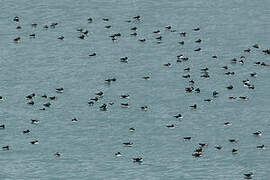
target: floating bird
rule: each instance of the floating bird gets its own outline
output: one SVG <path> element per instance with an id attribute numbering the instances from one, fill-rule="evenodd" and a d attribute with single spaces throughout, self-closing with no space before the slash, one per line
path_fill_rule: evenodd
<path id="1" fill-rule="evenodd" d="M 114 156 L 118 157 L 122 156 L 120 152 L 118 152 L 114 154 L 116 155 Z"/>
<path id="2" fill-rule="evenodd" d="M 123 145 L 129 147 L 133 147 L 131 146 L 135 143 L 131 142 L 126 142 L 128 143 L 123 143 Z"/>

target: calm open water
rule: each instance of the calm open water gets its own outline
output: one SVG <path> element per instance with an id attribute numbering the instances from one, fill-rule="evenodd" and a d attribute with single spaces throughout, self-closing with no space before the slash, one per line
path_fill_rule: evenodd
<path id="1" fill-rule="evenodd" d="M 253 179 L 262 180 L 270 180 L 270 149 L 260 150 L 255 148 L 260 144 L 270 145 L 270 92 L 270 74 L 269 67 L 253 66 L 256 60 L 270 64 L 270 56 L 262 53 L 262 48 L 270 48 L 270 0 L 264 0 L 181 0 L 113 0 L 109 1 L 99 0 L 39 0 L 0 0 L 0 94 L 5 99 L 0 105 L 0 124 L 5 124 L 6 128 L 0 131 L 0 146 L 10 145 L 10 151 L 0 151 L 0 179 L 7 180 L 57 180 L 62 179 L 69 180 L 104 179 L 191 180 L 195 179 L 236 180 L 244 178 L 243 174 L 252 171 L 254 175 Z M 181 78 L 186 67 L 191 67 L 191 79 L 195 80 L 195 87 L 201 88 L 201 93 L 185 93 L 185 87 L 189 87 L 188 79 Z M 208 143 L 201 158 L 193 158 L 192 154 L 199 143 Z M 104 97 L 92 106 L 87 105 L 89 98 L 93 98 L 98 91 L 104 91 Z M 244 65 L 229 63 L 233 57 L 238 59 L 242 54 L 246 57 Z M 83 40 L 79 39 L 78 28 L 88 29 L 89 35 Z M 179 53 L 189 57 L 189 62 L 176 63 L 176 57 Z M 228 65 L 230 70 L 235 72 L 235 76 L 225 76 L 221 66 Z M 209 79 L 201 78 L 200 68 L 209 67 Z M 28 105 L 25 96 L 35 92 L 34 106 Z M 219 97 L 209 103 L 202 100 L 212 96 L 214 90 L 219 91 Z M 249 78 L 255 89 L 251 90 L 243 86 L 242 80 Z M 227 96 L 249 96 L 249 101 L 231 100 Z M 110 102 L 115 102 L 107 111 L 100 111 L 98 106 Z M 162 43 L 157 45 L 155 38 L 159 36 L 151 32 L 161 29 Z M 122 36 L 116 42 L 112 42 L 108 36 L 120 32 Z M 132 158 L 141 156 L 145 159 L 142 164 L 133 163 Z M 130 23 L 124 22 L 139 14 L 142 20 Z M 58 22 L 57 28 L 44 30 L 43 26 Z M 131 30 L 134 26 L 138 27 L 138 37 L 130 36 Z M 39 110 L 45 102 L 51 102 L 52 106 L 44 111 Z M 45 93 L 49 96 L 57 96 L 57 100 L 50 100 L 39 97 Z M 107 85 L 103 80 L 116 77 L 117 81 Z M 185 117 L 180 121 L 172 117 L 180 112 Z M 263 131 L 262 137 L 256 137 L 251 134 L 258 130 Z M 130 94 L 130 100 L 120 99 L 120 94 Z M 131 141 L 135 143 L 132 147 L 124 147 L 122 143 Z M 128 63 L 121 63 L 119 59 L 126 56 L 130 59 Z M 39 125 L 32 125 L 30 119 L 40 119 Z M 55 88 L 64 87 L 64 93 L 57 94 Z M 130 108 L 121 108 L 120 103 L 130 103 Z M 169 25 L 178 32 L 170 32 L 165 27 Z M 189 106 L 195 104 L 199 105 L 196 110 L 190 110 Z M 192 136 L 192 141 L 183 141 L 184 136 Z M 21 42 L 17 43 L 12 42 L 15 37 L 21 37 Z M 228 139 L 239 139 L 240 143 L 230 143 Z M 251 71 L 259 74 L 254 78 L 248 76 Z M 15 16 L 20 16 L 20 23 L 12 21 Z M 187 37 L 180 37 L 179 32 L 188 32 Z M 141 111 L 140 106 L 149 106 L 148 111 Z M 175 129 L 167 129 L 167 124 L 175 124 Z M 29 142 L 37 139 L 40 143 L 34 146 Z M 234 147 L 240 152 L 234 155 L 230 152 Z M 213 147 L 218 144 L 223 145 L 222 151 Z M 259 50 L 250 47 L 256 43 L 260 45 Z M 29 136 L 21 132 L 27 129 L 31 129 Z M 142 76 L 151 76 L 149 81 L 142 80 Z M 114 153 L 121 151 L 122 157 L 115 157 Z M 31 33 L 37 34 L 35 39 L 28 38 Z M 225 88 L 232 84 L 235 88 L 230 91 Z M 226 121 L 232 122 L 232 126 L 224 127 Z M 55 151 L 63 155 L 59 158 L 54 156 Z M 250 54 L 242 51 L 248 48 L 252 48 Z M 193 42 L 200 38 L 203 43 L 197 44 Z M 146 42 L 142 43 L 137 40 L 146 37 Z M 172 67 L 163 67 L 168 62 L 172 63 Z M 182 46 L 176 43 L 182 40 L 186 43 Z M 129 127 L 134 127 L 136 132 L 129 132 Z M 87 22 L 88 17 L 94 18 L 92 23 Z M 65 37 L 63 41 L 56 39 L 61 35 Z M 38 24 L 36 28 L 31 27 L 32 22 Z M 75 123 L 70 120 L 75 117 L 79 120 Z M 200 27 L 200 31 L 196 32 L 191 29 Z M 199 52 L 193 52 L 198 47 L 203 49 Z M 109 18 L 109 22 L 104 22 L 101 18 Z M 110 30 L 103 27 L 107 25 L 111 25 Z M 217 55 L 218 59 L 212 59 L 212 55 Z M 89 57 L 95 51 L 97 56 Z M 23 29 L 15 29 L 19 24 Z"/>

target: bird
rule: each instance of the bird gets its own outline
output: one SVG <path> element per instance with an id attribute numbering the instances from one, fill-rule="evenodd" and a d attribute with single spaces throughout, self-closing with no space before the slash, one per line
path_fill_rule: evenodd
<path id="1" fill-rule="evenodd" d="M 193 104 L 195 105 L 190 106 L 191 109 L 197 109 L 197 104 Z"/>
<path id="2" fill-rule="evenodd" d="M 39 124 L 39 120 L 33 119 L 31 119 L 31 123 L 34 124 Z"/>
<path id="3" fill-rule="evenodd" d="M 129 99 L 130 96 L 128 94 L 124 94 L 119 96 L 123 99 Z"/>
<path id="4" fill-rule="evenodd" d="M 142 105 L 141 110 L 146 110 L 144 111 L 148 110 L 148 106 L 143 106 Z"/>
<path id="5" fill-rule="evenodd" d="M 132 142 L 125 142 L 127 143 L 123 143 L 123 145 L 128 147 L 132 147 L 134 143 Z"/>
<path id="6" fill-rule="evenodd" d="M 16 15 L 13 19 L 13 21 L 18 22 L 20 21 L 19 17 L 17 16 Z"/>
<path id="7" fill-rule="evenodd" d="M 191 140 L 193 138 L 189 137 L 184 137 L 184 140 Z"/>
<path id="8" fill-rule="evenodd" d="M 61 88 L 56 88 L 56 92 L 59 93 L 63 93 L 64 89 L 65 88 L 59 87 Z"/>
<path id="9" fill-rule="evenodd" d="M 137 157 L 139 158 L 133 158 L 133 162 L 143 163 L 141 162 L 143 162 L 143 158 L 141 157 Z"/>
<path id="10" fill-rule="evenodd" d="M 49 102 L 44 104 L 43 105 L 43 106 L 48 107 L 52 106 L 51 105 L 51 103 Z"/>
<path id="11" fill-rule="evenodd" d="M 184 117 L 180 114 L 178 114 L 173 117 L 178 118 L 180 119 Z"/>
<path id="12" fill-rule="evenodd" d="M 238 150 L 236 149 L 232 149 L 232 154 L 237 154 L 238 152 Z"/>
<path id="13" fill-rule="evenodd" d="M 171 129 L 175 128 L 175 125 L 173 124 L 169 125 L 166 125 L 166 127 Z"/>
<path id="14" fill-rule="evenodd" d="M 9 150 L 9 145 L 2 147 L 3 150 Z"/>
<path id="15" fill-rule="evenodd" d="M 64 40 L 64 36 L 60 36 L 56 39 L 63 40 Z"/>
<path id="16" fill-rule="evenodd" d="M 33 140 L 35 141 L 31 141 L 30 144 L 37 145 L 35 144 L 39 144 L 38 140 Z"/>
<path id="17" fill-rule="evenodd" d="M 71 122 L 72 121 L 73 122 L 77 122 L 78 121 L 77 118 L 72 118 Z"/>
<path id="18" fill-rule="evenodd" d="M 253 178 L 254 173 L 253 175 L 253 172 L 249 172 L 249 173 L 244 174 L 244 177 L 250 179 L 252 176 Z"/>
<path id="19" fill-rule="evenodd" d="M 28 128 L 27 130 L 23 130 L 23 134 L 29 134 L 30 132 L 30 130 Z"/>
<path id="20" fill-rule="evenodd" d="M 115 156 L 118 157 L 122 156 L 120 152 L 117 152 L 116 151 Z"/>
<path id="21" fill-rule="evenodd" d="M 225 121 L 224 126 L 229 126 L 233 124 L 230 122 L 226 122 Z"/>
<path id="22" fill-rule="evenodd" d="M 54 155 L 57 157 L 60 157 L 62 155 L 58 152 L 57 151 Z"/>
<path id="23" fill-rule="evenodd" d="M 255 148 L 259 149 L 266 149 L 267 146 L 263 145 L 260 145 Z"/>
<path id="24" fill-rule="evenodd" d="M 262 132 L 261 131 L 257 131 L 252 134 L 256 136 L 261 136 L 262 134 Z"/>

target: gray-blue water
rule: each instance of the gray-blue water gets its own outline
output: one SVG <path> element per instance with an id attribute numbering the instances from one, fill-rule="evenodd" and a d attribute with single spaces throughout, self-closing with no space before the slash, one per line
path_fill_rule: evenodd
<path id="1" fill-rule="evenodd" d="M 269 67 L 254 66 L 254 62 L 259 61 L 270 64 L 270 56 L 263 54 L 262 50 L 270 47 L 270 7 L 270 0 L 230 0 L 226 1 L 218 0 L 114 0 L 110 1 L 98 0 L 39 0 L 0 0 L 0 94 L 4 99 L 0 106 L 0 124 L 5 124 L 6 128 L 0 131 L 0 147 L 9 145 L 10 151 L 0 151 L 0 179 L 10 180 L 31 179 L 51 180 L 122 179 L 172 180 L 215 179 L 229 180 L 244 179 L 244 173 L 254 172 L 254 179 L 269 180 L 270 156 L 270 149 L 260 150 L 255 147 L 259 145 L 270 145 L 269 106 L 270 106 L 269 81 L 270 74 Z M 192 157 L 194 150 L 199 147 L 198 143 L 209 143 L 200 159 Z M 200 87 L 201 93 L 186 93 L 185 88 L 190 86 L 188 80 L 195 80 L 194 88 Z M 104 91 L 104 96 L 92 106 L 88 105 L 89 98 L 95 98 L 97 91 Z M 77 38 L 82 34 L 75 30 L 79 28 L 87 29 L 90 33 L 84 40 Z M 200 68 L 209 67 L 210 78 L 202 78 Z M 28 105 L 25 96 L 35 92 L 34 105 Z M 231 59 L 236 57 L 239 62 L 241 55 L 246 57 L 243 64 L 231 64 Z M 230 96 L 249 96 L 249 101 L 227 99 Z M 107 102 L 115 102 L 112 106 L 108 105 L 108 111 L 100 111 L 98 107 Z M 175 62 L 179 54 L 189 57 L 188 61 L 180 63 Z M 248 78 L 255 90 L 244 87 L 242 81 Z M 215 89 L 220 95 L 211 102 L 203 102 L 207 98 L 211 98 Z M 52 106 L 44 111 L 39 110 L 45 102 L 51 102 Z M 115 43 L 108 35 L 121 32 Z M 43 29 L 43 25 L 49 25 L 55 22 L 59 24 L 54 28 Z M 134 157 L 143 157 L 143 163 L 132 163 Z M 132 26 L 138 28 L 136 37 L 130 35 Z M 41 98 L 44 93 L 50 96 L 57 96 L 56 100 Z M 109 84 L 105 83 L 104 79 L 116 77 L 116 81 Z M 130 100 L 120 99 L 120 94 L 130 94 Z M 124 147 L 122 143 L 131 141 L 135 144 L 131 147 Z M 64 93 L 57 94 L 55 88 L 64 87 Z M 120 63 L 120 58 L 128 56 L 128 63 Z M 251 133 L 261 130 L 263 136 L 257 137 Z M 122 108 L 120 103 L 130 103 L 130 108 Z M 180 113 L 184 119 L 178 120 L 172 116 Z M 188 107 L 196 103 L 199 107 L 194 111 Z M 38 125 L 31 124 L 31 119 L 41 120 Z M 141 15 L 141 21 L 136 21 L 131 17 Z M 157 44 L 156 37 L 162 35 L 161 44 Z M 21 41 L 17 43 L 12 42 L 15 37 L 21 37 Z M 227 139 L 239 139 L 239 143 L 231 143 Z M 192 136 L 191 142 L 182 140 L 187 136 Z M 181 37 L 178 32 L 187 32 L 187 37 Z M 148 106 L 148 111 L 141 111 L 140 106 Z M 15 16 L 20 16 L 20 22 L 12 21 Z M 227 71 L 236 72 L 231 76 L 224 75 Z M 232 155 L 232 148 L 238 149 L 238 154 Z M 170 25 L 175 32 L 165 29 L 166 25 Z M 29 143 L 34 140 L 38 140 L 40 144 L 34 145 Z M 113 155 L 119 151 L 123 155 L 119 158 Z M 214 145 L 222 145 L 222 150 L 215 149 Z M 31 33 L 36 33 L 36 38 L 28 38 Z M 186 67 L 191 67 L 191 72 L 183 72 Z M 31 130 L 30 134 L 22 134 L 25 129 Z M 54 157 L 55 152 L 61 152 L 61 157 Z M 253 72 L 257 72 L 256 78 L 248 75 Z M 233 91 L 225 88 L 230 85 L 234 85 Z M 224 122 L 232 122 L 231 126 L 225 127 Z M 200 44 L 193 42 L 199 38 L 203 40 Z M 248 48 L 252 49 L 249 54 L 242 51 Z M 175 124 L 175 129 L 166 128 L 171 124 Z M 257 43 L 261 47 L 257 49 L 251 46 Z M 203 48 L 199 53 L 193 50 L 199 47 Z M 171 63 L 172 67 L 164 67 L 164 63 Z M 220 68 L 226 65 L 230 68 L 226 71 Z M 143 80 L 142 76 L 150 76 L 150 80 Z M 190 73 L 191 79 L 181 78 Z M 92 17 L 94 22 L 88 23 L 87 18 Z M 160 30 L 161 34 L 153 34 L 154 30 Z M 38 24 L 36 28 L 31 27 L 32 22 Z M 75 116 L 79 122 L 70 122 Z M 128 130 L 132 127 L 136 128 L 133 133 Z M 196 27 L 200 27 L 200 31 L 192 31 Z M 60 36 L 65 36 L 64 40 L 56 39 Z M 178 41 L 184 41 L 185 45 L 179 45 Z M 110 18 L 106 23 L 102 18 Z M 143 43 L 137 40 L 146 38 Z M 96 56 L 88 57 L 95 52 Z M 15 29 L 19 25 L 23 29 Z M 212 59 L 215 54 L 218 59 Z M 109 29 L 103 27 L 111 25 Z"/>

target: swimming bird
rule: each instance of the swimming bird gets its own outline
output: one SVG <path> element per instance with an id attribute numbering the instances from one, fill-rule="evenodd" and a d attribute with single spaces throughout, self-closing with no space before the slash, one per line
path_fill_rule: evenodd
<path id="1" fill-rule="evenodd" d="M 133 33 L 129 34 L 132 36 L 137 36 L 137 33 L 135 32 Z"/>
<path id="2" fill-rule="evenodd" d="M 229 89 L 227 90 L 232 90 L 233 88 L 233 86 L 231 85 L 225 88 Z"/>
<path id="3" fill-rule="evenodd" d="M 222 146 L 218 145 L 214 147 L 217 149 L 220 150 L 222 149 Z"/>
<path id="4" fill-rule="evenodd" d="M 226 122 L 225 121 L 224 126 L 229 126 L 233 124 L 230 122 Z"/>
<path id="5" fill-rule="evenodd" d="M 54 155 L 57 157 L 60 157 L 62 155 L 58 152 L 57 151 Z"/>
<path id="6" fill-rule="evenodd" d="M 129 147 L 133 147 L 131 146 L 135 143 L 131 142 L 125 142 L 127 143 L 123 143 L 123 145 Z"/>
<path id="7" fill-rule="evenodd" d="M 201 153 L 196 152 L 192 154 L 192 156 L 197 157 L 201 157 L 202 155 L 202 153 Z"/>
<path id="8" fill-rule="evenodd" d="M 186 78 L 190 78 L 191 77 L 190 74 L 186 74 L 188 75 L 184 75 L 181 77 Z"/>
<path id="9" fill-rule="evenodd" d="M 245 49 L 244 52 L 248 52 L 248 53 L 252 50 L 249 48 L 247 49 Z"/>
<path id="10" fill-rule="evenodd" d="M 179 41 L 178 44 L 183 45 L 184 45 L 185 42 L 183 41 Z"/>
<path id="11" fill-rule="evenodd" d="M 26 104 L 33 105 L 34 105 L 34 101 L 30 101 Z"/>
<path id="12" fill-rule="evenodd" d="M 141 17 L 139 15 L 134 17 L 133 18 L 133 19 L 140 20 Z"/>
<path id="13" fill-rule="evenodd" d="M 220 94 L 216 91 L 213 92 L 213 97 L 217 97 L 218 94 Z"/>
<path id="14" fill-rule="evenodd" d="M 45 94 L 40 97 L 44 98 L 47 98 L 47 95 Z"/>
<path id="15" fill-rule="evenodd" d="M 255 147 L 258 149 L 266 149 L 268 147 L 264 145 L 260 145 L 260 146 Z"/>
<path id="16" fill-rule="evenodd" d="M 239 140 L 233 139 L 229 139 L 230 142 L 237 143 L 239 142 Z"/>
<path id="17" fill-rule="evenodd" d="M 29 37 L 31 38 L 35 38 L 37 36 L 34 34 L 30 34 Z"/>
<path id="18" fill-rule="evenodd" d="M 129 99 L 130 96 L 127 94 L 125 95 L 124 95 L 119 96 L 123 99 Z"/>
<path id="19" fill-rule="evenodd" d="M 202 41 L 203 40 L 199 39 L 194 42 L 196 43 L 201 43 Z"/>
<path id="20" fill-rule="evenodd" d="M 35 93 L 33 93 L 31 94 L 26 96 L 27 99 L 33 99 L 31 98 L 35 97 Z"/>
<path id="21" fill-rule="evenodd" d="M 39 144 L 38 140 L 34 140 L 34 141 L 29 142 L 34 145 L 37 144 Z"/>
<path id="22" fill-rule="evenodd" d="M 65 88 L 59 87 L 61 88 L 56 88 L 56 92 L 59 93 L 63 93 L 64 89 Z"/>
<path id="23" fill-rule="evenodd" d="M 98 55 L 94 52 L 94 53 L 88 55 L 90 56 L 94 56 Z"/>
<path id="24" fill-rule="evenodd" d="M 180 114 L 178 114 L 173 117 L 180 119 L 184 117 Z"/>
<path id="25" fill-rule="evenodd" d="M 195 105 L 189 106 L 191 109 L 197 109 L 197 104 L 193 104 Z"/>
<path id="26" fill-rule="evenodd" d="M 256 136 L 261 136 L 262 134 L 262 132 L 261 131 L 257 131 L 252 134 Z"/>
<path id="27" fill-rule="evenodd" d="M 94 20 L 90 17 L 86 20 L 88 20 L 88 23 L 92 23 L 93 21 Z"/>
<path id="28" fill-rule="evenodd" d="M 55 100 L 56 98 L 56 96 L 52 96 L 48 98 L 51 100 Z"/>
<path id="29" fill-rule="evenodd" d="M 107 104 L 104 104 L 99 107 L 101 109 L 99 110 L 106 111 L 107 109 Z"/>
<path id="30" fill-rule="evenodd" d="M 120 61 L 123 62 L 128 62 L 128 57 L 124 57 L 120 58 Z"/>
<path id="31" fill-rule="evenodd" d="M 98 102 L 96 101 L 98 101 L 98 97 L 93 97 L 95 98 L 91 98 L 90 100 Z"/>
<path id="32" fill-rule="evenodd" d="M 63 40 L 64 40 L 64 36 L 60 36 L 56 39 Z"/>
<path id="33" fill-rule="evenodd" d="M 132 127 L 130 128 L 129 129 L 130 132 L 134 132 L 135 130 L 136 129 Z"/>
<path id="34" fill-rule="evenodd" d="M 189 137 L 184 137 L 184 140 L 191 140 L 193 138 Z"/>
<path id="35" fill-rule="evenodd" d="M 175 128 L 175 125 L 173 124 L 169 125 L 166 125 L 166 127 L 171 129 Z"/>
<path id="36" fill-rule="evenodd" d="M 240 96 L 239 99 L 246 100 L 250 99 L 246 96 Z"/>
<path id="37" fill-rule="evenodd" d="M 83 39 L 85 39 L 85 36 L 83 34 L 78 37 L 78 38 Z"/>
<path id="38" fill-rule="evenodd" d="M 31 123 L 34 124 L 39 124 L 39 120 L 31 119 Z"/>
<path id="39" fill-rule="evenodd" d="M 237 154 L 238 152 L 238 150 L 236 149 L 232 149 L 232 154 Z"/>
<path id="40" fill-rule="evenodd" d="M 140 42 L 145 42 L 147 40 L 145 39 L 139 39 Z"/>
<path id="41" fill-rule="evenodd" d="M 139 158 L 133 158 L 133 162 L 143 163 L 141 162 L 143 162 L 143 158 L 141 157 L 137 157 Z"/>
<path id="42" fill-rule="evenodd" d="M 9 145 L 2 147 L 3 150 L 9 150 Z"/>
<path id="43" fill-rule="evenodd" d="M 206 143 L 200 143 L 198 144 L 202 147 L 205 147 L 209 145 Z"/>
<path id="44" fill-rule="evenodd" d="M 118 157 L 122 156 L 120 152 L 118 152 L 114 154 L 116 155 L 114 156 Z"/>
<path id="45" fill-rule="evenodd" d="M 244 174 L 244 177 L 248 179 L 251 179 L 251 176 L 252 178 L 254 174 L 252 173 L 254 172 L 251 172 Z"/>
<path id="46" fill-rule="evenodd" d="M 164 28 L 168 29 L 171 29 L 172 27 L 169 25 Z"/>
<path id="47" fill-rule="evenodd" d="M 186 37 L 187 33 L 186 32 L 182 32 L 181 31 L 180 36 L 185 37 Z"/>
<path id="48" fill-rule="evenodd" d="M 37 26 L 37 23 L 33 23 L 30 25 L 34 28 L 38 27 Z"/>
<path id="49" fill-rule="evenodd" d="M 101 91 L 100 91 L 97 93 L 94 94 L 97 95 L 101 97 L 101 95 L 102 97 L 104 93 Z"/>
<path id="50" fill-rule="evenodd" d="M 13 19 L 13 21 L 18 22 L 20 21 L 19 17 L 17 16 L 16 15 Z"/>
<path id="51" fill-rule="evenodd" d="M 77 118 L 72 118 L 71 122 L 72 121 L 73 122 L 77 122 L 78 121 Z"/>
<path id="52" fill-rule="evenodd" d="M 5 125 L 3 123 L 1 126 L 0 124 L 0 129 L 5 129 Z"/>
<path id="53" fill-rule="evenodd" d="M 29 134 L 30 132 L 30 130 L 28 128 L 27 130 L 23 130 L 23 134 Z"/>
<path id="54" fill-rule="evenodd" d="M 122 108 L 123 107 L 127 107 L 126 108 L 130 107 L 130 104 L 128 103 L 121 103 Z"/>
<path id="55" fill-rule="evenodd" d="M 148 110 L 148 106 L 143 106 L 142 105 L 141 110 L 147 111 L 145 110 Z"/>
<path id="56" fill-rule="evenodd" d="M 193 51 L 201 51 L 201 48 L 198 48 Z"/>
<path id="57" fill-rule="evenodd" d="M 51 103 L 49 102 L 44 104 L 43 105 L 43 106 L 48 107 L 52 106 L 51 105 Z"/>
<path id="58" fill-rule="evenodd" d="M 112 82 L 116 81 L 116 78 L 111 78 L 104 80 L 109 83 Z"/>
<path id="59" fill-rule="evenodd" d="M 194 91 L 198 93 L 200 93 L 200 88 L 196 88 Z"/>
<path id="60" fill-rule="evenodd" d="M 198 27 L 193 29 L 195 31 L 199 31 L 201 29 Z"/>
<path id="61" fill-rule="evenodd" d="M 258 49 L 259 47 L 259 45 L 257 44 L 255 44 L 251 47 L 256 48 Z"/>

